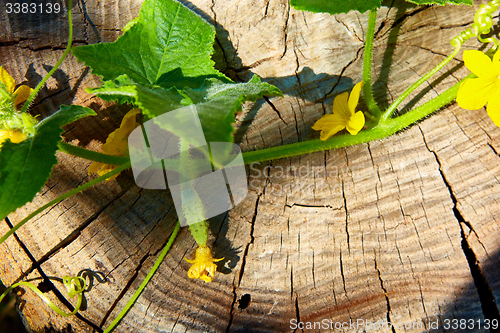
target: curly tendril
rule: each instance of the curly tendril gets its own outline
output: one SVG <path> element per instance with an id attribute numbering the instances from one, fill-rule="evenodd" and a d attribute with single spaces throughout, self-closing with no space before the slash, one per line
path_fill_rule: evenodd
<path id="1" fill-rule="evenodd" d="M 60 309 L 53 303 L 35 286 L 29 282 L 20 282 L 16 283 L 8 288 L 0 297 L 0 303 L 3 299 L 11 290 L 20 286 L 25 286 L 29 288 L 34 292 L 53 310 L 60 315 L 64 316 L 68 316 L 75 315 L 79 310 L 81 306 L 83 298 L 83 293 L 87 287 L 86 281 L 83 277 L 79 276 L 64 276 L 62 281 L 67 291 L 70 298 L 73 298 L 74 296 L 78 296 L 77 304 L 72 312 L 67 313 Z"/>
<path id="2" fill-rule="evenodd" d="M 496 49 L 500 44 L 500 40 L 492 37 L 484 38 L 483 39 L 482 35 L 490 33 L 492 29 L 493 25 L 493 21 L 492 17 L 494 12 L 497 11 L 500 5 L 500 0 L 493 0 L 488 3 L 480 5 L 479 10 L 475 14 L 474 18 L 474 22 L 471 27 L 462 32 L 457 36 L 451 40 L 451 45 L 456 48 L 460 48 L 466 41 L 475 36 L 477 37 L 480 42 L 485 43 L 494 43 L 493 49 Z"/>
<path id="3" fill-rule="evenodd" d="M 70 298 L 72 298 L 76 295 L 79 295 L 83 293 L 83 292 L 87 287 L 86 282 L 84 278 L 80 276 L 64 276 L 63 279 L 63 283 L 66 288 L 67 291 Z"/>

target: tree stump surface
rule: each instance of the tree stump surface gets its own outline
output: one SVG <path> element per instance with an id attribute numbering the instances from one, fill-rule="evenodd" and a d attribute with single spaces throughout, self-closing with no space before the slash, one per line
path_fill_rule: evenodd
<path id="1" fill-rule="evenodd" d="M 228 214 L 210 221 L 215 257 L 225 257 L 212 284 L 188 279 L 185 257 L 192 258 L 196 244 L 184 227 L 157 273 L 115 332 L 294 332 L 293 321 L 340 323 L 389 321 L 396 326 L 373 328 L 380 332 L 425 332 L 434 329 L 430 324 L 438 320 L 441 333 L 445 319 L 480 319 L 497 317 L 500 298 L 500 268 L 499 264 L 500 130 L 490 120 L 484 110 L 466 111 L 452 103 L 431 117 L 391 137 L 356 146 L 283 159 L 248 166 L 249 196 Z M 80 315 L 64 318 L 51 311 L 31 290 L 18 290 L 19 310 L 31 332 L 99 332 L 106 328 L 125 305 L 149 271 L 173 229 L 176 213 L 167 191 L 143 190 L 135 185 L 130 170 L 113 181 L 102 183 L 62 202 L 34 218 L 1 246 L 0 278 L 7 286 L 22 280 L 34 280 L 51 300 L 63 308 L 67 293 L 55 279 L 87 270 L 94 278 Z M 244 104 L 235 136 L 244 152 L 320 137 L 310 126 L 326 112 L 331 112 L 333 98 L 362 79 L 362 57 L 368 13 L 333 15 L 295 11 L 286 0 L 185 0 L 181 1 L 217 27 L 216 66 L 238 82 L 248 80 L 252 73 L 279 87 L 286 96 Z M 475 8 L 464 6 L 416 6 L 397 0 L 382 7 L 377 14 L 373 76 L 376 100 L 384 107 L 453 50 L 448 41 L 473 22 Z M 67 36 L 67 14 L 33 16 L 0 13 L 0 56 L 4 67 L 18 81 L 34 87 L 62 55 Z M 99 114 L 68 125 L 64 141 L 97 150 L 130 107 L 106 103 L 83 91 L 99 84 L 99 79 L 70 55 L 36 99 L 31 111 L 44 117 L 56 111 L 60 104 L 79 104 L 93 108 Z M 120 29 L 138 14 L 142 0 L 84 1 L 73 4 L 75 45 L 114 41 L 121 33 Z M 58 152 L 58 161 L 47 184 L 32 202 L 12 214 L 0 226 L 1 234 L 40 206 L 95 177 L 87 174 L 89 162 Z M 460 54 L 410 98 L 406 109 L 421 104 L 468 74 Z M 345 326 L 337 331 L 354 332 L 368 328 Z M 465 48 L 476 48 L 479 44 L 469 40 Z"/>

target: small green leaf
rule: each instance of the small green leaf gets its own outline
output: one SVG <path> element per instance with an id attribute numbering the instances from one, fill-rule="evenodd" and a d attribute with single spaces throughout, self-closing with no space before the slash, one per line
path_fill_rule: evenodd
<path id="1" fill-rule="evenodd" d="M 297 10 L 305 10 L 315 12 L 323 12 L 333 14 L 343 13 L 347 13 L 352 10 L 356 10 L 362 13 L 375 8 L 379 8 L 381 4 L 381 0 L 348 0 L 350 1 L 343 0 L 339 1 L 331 0 L 290 0 L 290 4 Z"/>
<path id="2" fill-rule="evenodd" d="M 113 43 L 103 43 L 72 48 L 73 54 L 91 68 L 94 74 L 102 76 L 106 81 L 113 80 L 124 74 L 136 83 L 145 86 L 150 86 L 154 85 L 166 88 L 174 86 L 187 86 L 198 87 L 203 83 L 205 78 L 217 78 L 226 82 L 231 81 L 214 68 L 214 62 L 210 59 L 213 52 L 212 46 L 215 36 L 215 28 L 199 16 L 175 0 L 146 0 L 142 6 L 139 18 L 126 25 L 124 29 L 124 34 Z"/>
<path id="3" fill-rule="evenodd" d="M 419 5 L 434 4 L 442 5 L 449 4 L 454 4 L 461 5 L 463 4 L 472 6 L 473 4 L 473 0 L 408 0 L 406 1 L 411 2 Z"/>
<path id="4" fill-rule="evenodd" d="M 73 105 L 69 106 L 61 106 L 59 111 L 41 121 L 35 128 L 35 135 L 20 143 L 13 143 L 9 140 L 4 142 L 0 148 L 0 220 L 2 220 L 9 214 L 33 199 L 45 183 L 49 177 L 53 166 L 58 162 L 55 155 L 63 131 L 61 127 L 83 117 L 96 114 L 93 110 L 80 106 Z"/>

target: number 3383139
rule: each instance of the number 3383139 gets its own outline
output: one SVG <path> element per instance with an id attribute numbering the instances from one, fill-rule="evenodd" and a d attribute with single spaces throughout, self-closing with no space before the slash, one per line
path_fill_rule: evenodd
<path id="1" fill-rule="evenodd" d="M 61 5 L 58 3 L 11 3 L 9 2 L 5 4 L 5 12 L 8 14 L 49 14 L 53 13 L 58 14 L 61 10 Z"/>

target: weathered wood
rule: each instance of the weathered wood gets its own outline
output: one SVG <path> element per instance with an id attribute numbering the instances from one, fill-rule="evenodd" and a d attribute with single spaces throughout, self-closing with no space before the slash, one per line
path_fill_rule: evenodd
<path id="1" fill-rule="evenodd" d="M 158 272 L 116 332 L 289 331 L 290 321 L 317 322 L 326 319 L 338 323 L 360 320 L 375 322 L 383 320 L 398 324 L 423 322 L 424 327 L 380 328 L 380 332 L 429 331 L 429 321 L 440 320 L 439 332 L 444 318 L 482 319 L 499 313 L 496 308 L 486 308 L 489 293 L 499 302 L 500 288 L 498 241 L 500 234 L 498 219 L 500 130 L 488 119 L 485 110 L 465 111 L 452 104 L 430 118 L 390 138 L 356 146 L 253 165 L 248 167 L 250 194 L 236 209 L 210 223 L 216 257 L 225 257 L 212 284 L 187 279 L 188 264 L 182 257 L 191 256 L 196 245 L 186 229 L 182 231 Z M 61 203 L 35 218 L 1 246 L 0 279 L 8 285 L 20 280 L 59 277 L 86 269 L 106 275 L 107 283 L 95 281 L 79 317 L 62 318 L 50 310 L 30 290 L 19 296 L 19 309 L 32 332 L 92 332 L 108 326 L 130 298 L 148 272 L 172 230 L 176 216 L 170 197 L 163 191 L 143 190 L 134 185 L 130 172 L 125 172 L 115 181 L 103 183 Z M 245 105 L 236 135 L 244 151 L 275 146 L 319 137 L 310 127 L 331 105 L 334 97 L 360 81 L 367 14 L 328 15 L 295 11 L 286 0 L 250 1 L 196 0 L 183 2 L 217 26 L 218 67 L 236 80 L 247 80 L 252 72 L 283 90 L 285 97 Z M 374 55 L 375 99 L 386 104 L 453 50 L 448 41 L 473 21 L 474 9 L 467 7 L 418 7 L 395 0 L 392 8 L 382 7 L 378 13 Z M 68 28 L 64 15 L 35 20 L 1 14 L 0 55 L 3 65 L 19 82 L 25 80 L 33 87 L 62 53 Z M 35 101 L 32 112 L 45 116 L 54 112 L 62 102 L 92 106 L 100 115 L 70 125 L 64 137 L 69 142 L 97 150 L 128 108 L 109 105 L 84 92 L 85 87 L 98 85 L 98 80 L 71 55 Z M 142 0 L 99 1 L 89 0 L 74 5 L 76 44 L 113 41 L 127 22 L 137 15 Z M 53 170 L 52 177 L 35 200 L 8 217 L 14 225 L 33 210 L 95 176 L 86 175 L 89 162 L 58 153 L 59 164 Z M 467 74 L 459 55 L 434 79 L 413 95 L 420 103 L 445 90 Z M 62 306 L 50 284 L 47 296 Z M 9 228 L 6 222 L 0 224 L 2 235 Z M 65 295 L 62 285 L 54 281 L 54 286 Z"/>

